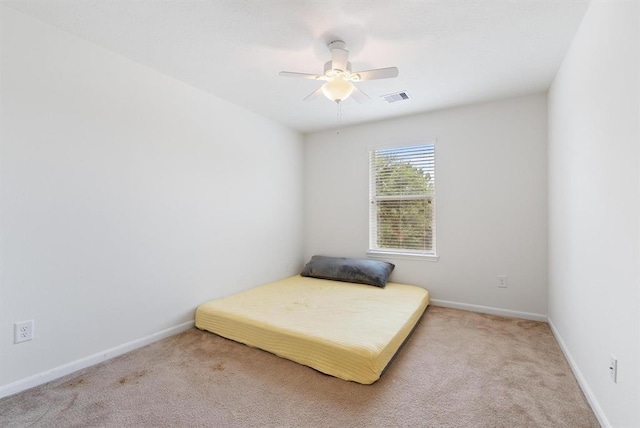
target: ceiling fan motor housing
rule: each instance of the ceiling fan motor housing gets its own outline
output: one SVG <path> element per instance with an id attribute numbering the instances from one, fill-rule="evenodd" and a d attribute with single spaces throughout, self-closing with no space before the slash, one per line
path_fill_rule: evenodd
<path id="1" fill-rule="evenodd" d="M 351 63 L 349 62 L 346 63 L 346 70 L 342 70 L 336 69 L 333 68 L 333 61 L 330 60 L 324 64 L 324 75 L 328 77 L 332 77 L 337 75 L 340 74 L 344 74 L 348 77 L 351 73 L 352 68 L 351 67 Z"/>

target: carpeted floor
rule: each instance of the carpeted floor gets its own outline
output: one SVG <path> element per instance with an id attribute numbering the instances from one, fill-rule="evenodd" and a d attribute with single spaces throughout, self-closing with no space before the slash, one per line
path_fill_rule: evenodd
<path id="1" fill-rule="evenodd" d="M 131 427 L 497 427 L 600 427 L 546 323 L 505 318 L 430 306 L 421 323 L 382 378 L 374 384 L 366 386 L 340 380 L 270 354 L 194 329 L 34 389 L 0 400 L 0 427 L 84 427 L 88 426 Z"/>

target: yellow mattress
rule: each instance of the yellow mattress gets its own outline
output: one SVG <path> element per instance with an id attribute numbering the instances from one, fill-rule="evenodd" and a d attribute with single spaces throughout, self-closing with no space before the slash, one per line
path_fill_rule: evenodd
<path id="1" fill-rule="evenodd" d="M 387 365 L 420 318 L 429 303 L 429 294 L 424 288 L 387 282 L 386 288 L 298 276 L 294 276 L 283 280 L 267 284 L 241 293 L 208 302 L 197 308 L 195 321 L 196 327 L 245 344 L 262 349 L 336 377 L 364 384 L 371 384 L 378 379 Z"/>

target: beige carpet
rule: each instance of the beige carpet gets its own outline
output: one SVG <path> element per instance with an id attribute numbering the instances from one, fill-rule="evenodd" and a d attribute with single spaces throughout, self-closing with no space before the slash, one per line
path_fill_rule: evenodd
<path id="1" fill-rule="evenodd" d="M 0 427 L 74 427 L 97 426 L 122 427 L 250 427 L 255 426 L 288 427 L 593 427 L 599 426 L 547 325 L 543 323 L 497 317 L 431 306 L 409 341 L 380 380 L 368 386 L 343 381 L 261 351 L 194 329 L 34 389 L 0 400 Z"/>

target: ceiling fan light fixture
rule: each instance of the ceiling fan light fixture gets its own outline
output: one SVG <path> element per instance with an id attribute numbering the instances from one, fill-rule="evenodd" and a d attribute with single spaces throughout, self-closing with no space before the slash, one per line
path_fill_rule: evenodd
<path id="1" fill-rule="evenodd" d="M 350 96 L 354 89 L 354 85 L 349 81 L 342 75 L 338 75 L 333 78 L 325 83 L 321 88 L 324 95 L 329 99 L 336 102 L 340 102 L 345 100 Z"/>

